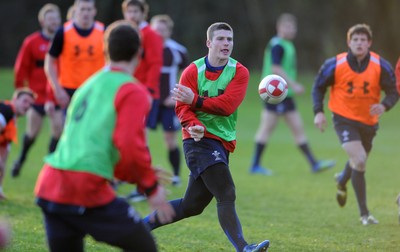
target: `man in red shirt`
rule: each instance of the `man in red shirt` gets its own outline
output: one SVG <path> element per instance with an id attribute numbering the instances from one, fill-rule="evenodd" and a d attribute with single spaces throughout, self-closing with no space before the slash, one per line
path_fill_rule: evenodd
<path id="1" fill-rule="evenodd" d="M 142 0 L 124 0 L 122 4 L 122 10 L 125 20 L 132 22 L 139 28 L 142 41 L 142 52 L 140 56 L 140 60 L 138 66 L 133 74 L 135 78 L 145 85 L 151 94 L 153 100 L 150 113 L 147 118 L 147 127 L 151 129 L 156 128 L 160 101 L 160 82 L 161 70 L 163 63 L 163 41 L 160 35 L 155 31 L 151 27 L 145 20 L 148 14 L 149 8 L 146 2 Z M 145 199 L 142 195 L 135 190 L 128 196 L 133 201 L 140 201 Z"/>
<path id="2" fill-rule="evenodd" d="M 193 62 L 183 71 L 179 84 L 172 91 L 174 98 L 177 102 L 175 111 L 182 125 L 183 145 L 187 165 L 190 170 L 189 182 L 184 197 L 170 201 L 175 210 L 176 215 L 173 219 L 172 223 L 201 214 L 214 197 L 217 204 L 218 219 L 221 227 L 237 252 L 262 252 L 267 251 L 269 244 L 268 239 L 258 244 L 248 244 L 245 240 L 240 221 L 236 213 L 235 206 L 236 195 L 234 182 L 229 167 L 229 153 L 233 152 L 236 146 L 236 128 L 238 108 L 244 99 L 249 79 L 249 73 L 247 68 L 237 61 L 230 57 L 233 49 L 233 30 L 228 23 L 214 23 L 208 28 L 206 44 L 208 48 L 208 55 Z M 154 212 L 143 220 L 153 229 L 163 226 L 158 213 Z"/>
<path id="3" fill-rule="evenodd" d="M 35 102 L 27 112 L 26 131 L 23 139 L 22 148 L 18 159 L 14 162 L 12 170 L 12 176 L 16 178 L 19 174 L 28 152 L 35 140 L 41 128 L 45 111 L 45 104 L 47 97 L 47 88 L 48 84 L 44 69 L 44 64 L 45 54 L 47 53 L 50 41 L 54 36 L 61 23 L 60 12 L 58 6 L 51 4 L 46 4 L 39 10 L 38 19 L 41 26 L 41 30 L 29 35 L 24 41 L 22 46 L 19 51 L 15 64 L 14 70 L 15 74 L 15 87 L 19 88 L 27 86 L 37 94 Z M 62 111 L 58 109 L 49 115 L 51 125 L 51 139 L 49 145 L 49 152 L 54 151 L 62 130 Z"/>
<path id="4" fill-rule="evenodd" d="M 150 109 L 151 100 L 146 88 L 135 80 L 132 75 L 138 60 L 140 41 L 137 31 L 127 21 L 118 21 L 108 27 L 104 37 L 105 51 L 109 65 L 89 78 L 76 92 L 68 109 L 66 124 L 56 150 L 46 158 L 44 167 L 39 175 L 35 189 L 38 204 L 43 213 L 50 251 L 83 251 L 83 240 L 86 235 L 92 236 L 95 240 L 107 243 L 127 251 L 147 251 L 152 252 L 157 250 L 153 237 L 135 209 L 124 200 L 116 196 L 110 182 L 114 177 L 122 181 L 138 184 L 138 188 L 147 195 L 150 208 L 160 213 L 162 223 L 170 222 L 175 213 L 165 198 L 166 194 L 164 188 L 158 182 L 158 177 L 151 165 L 151 157 L 146 142 L 145 119 Z"/>

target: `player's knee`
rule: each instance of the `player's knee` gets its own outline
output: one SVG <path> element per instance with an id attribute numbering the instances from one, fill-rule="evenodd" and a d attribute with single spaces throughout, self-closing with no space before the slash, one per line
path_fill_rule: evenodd
<path id="1" fill-rule="evenodd" d="M 367 156 L 365 155 L 360 155 L 355 158 L 352 159 L 353 169 L 357 170 L 358 171 L 365 171 Z"/>
<path id="2" fill-rule="evenodd" d="M 236 195 L 235 188 L 234 186 L 230 186 L 227 188 L 220 194 L 222 195 L 219 195 L 215 196 L 218 203 L 223 202 L 234 202 L 236 199 Z"/>
<path id="3" fill-rule="evenodd" d="M 199 205 L 195 204 L 197 205 L 192 204 L 194 205 L 190 205 L 184 208 L 183 212 L 184 212 L 185 217 L 189 217 L 199 215 L 203 212 L 206 206 Z"/>

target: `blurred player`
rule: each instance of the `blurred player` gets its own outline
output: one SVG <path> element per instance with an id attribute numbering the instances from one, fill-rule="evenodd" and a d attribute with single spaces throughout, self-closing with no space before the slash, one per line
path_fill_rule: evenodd
<path id="1" fill-rule="evenodd" d="M 272 175 L 272 171 L 261 166 L 260 163 L 262 155 L 271 136 L 280 118 L 283 117 L 293 133 L 295 141 L 297 145 L 310 164 L 310 171 L 317 172 L 334 166 L 334 161 L 318 161 L 314 156 L 309 146 L 307 138 L 304 131 L 303 122 L 295 104 L 294 94 L 300 94 L 304 92 L 303 86 L 297 82 L 296 51 L 292 41 L 295 37 L 297 32 L 297 20 L 292 14 L 284 13 L 278 17 L 276 27 L 277 31 L 277 35 L 270 40 L 265 50 L 262 78 L 269 74 L 276 74 L 284 78 L 288 84 L 289 90 L 287 98 L 278 104 L 270 104 L 266 103 L 261 115 L 261 121 L 255 137 L 255 150 L 252 163 L 250 169 L 250 173 L 255 174 Z"/>
<path id="2" fill-rule="evenodd" d="M 176 104 L 176 112 L 182 126 L 183 146 L 187 165 L 190 170 L 189 182 L 184 197 L 171 201 L 176 213 L 173 222 L 201 214 L 214 197 L 217 203 L 218 219 L 222 229 L 234 247 L 237 252 L 260 251 L 267 251 L 269 244 L 268 240 L 255 244 L 249 245 L 244 238 L 240 221 L 236 213 L 235 202 L 236 198 L 235 187 L 229 166 L 229 153 L 233 152 L 236 146 L 236 136 L 237 110 L 244 99 L 249 79 L 249 73 L 246 67 L 230 57 L 233 49 L 233 30 L 228 23 L 214 23 L 208 28 L 206 44 L 208 48 L 208 54 L 192 63 L 183 71 L 180 81 L 172 91 Z M 165 225 L 158 220 L 161 216 L 158 212 L 154 212 L 144 219 L 152 229 Z"/>
<path id="3" fill-rule="evenodd" d="M 399 58 L 396 64 L 395 69 L 396 83 L 396 87 L 399 94 L 400 92 L 400 58 Z"/>
<path id="4" fill-rule="evenodd" d="M 73 7 L 73 13 L 72 20 L 68 21 L 56 32 L 55 36 L 45 60 L 45 70 L 48 78 L 52 86 L 57 103 L 63 108 L 66 108 L 75 90 L 90 76 L 104 66 L 103 39 L 104 25 L 100 22 L 94 20 L 97 12 L 95 5 L 95 0 L 75 0 Z"/>
<path id="5" fill-rule="evenodd" d="M 47 97 L 47 88 L 48 82 L 44 70 L 44 61 L 50 42 L 60 25 L 61 21 L 60 12 L 58 6 L 51 4 L 46 4 L 39 10 L 38 18 L 41 30 L 29 35 L 24 41 L 22 46 L 19 51 L 14 68 L 15 76 L 15 87 L 19 88 L 27 85 L 37 96 L 35 102 L 27 112 L 26 131 L 23 139 L 21 151 L 17 160 L 14 162 L 12 170 L 12 177 L 18 177 L 28 153 L 36 138 L 41 128 L 45 111 L 45 104 Z M 61 110 L 57 109 L 49 116 L 51 124 L 51 137 L 49 145 L 49 152 L 54 151 L 62 130 L 62 124 L 63 118 Z"/>
<path id="6" fill-rule="evenodd" d="M 314 122 L 317 128 L 323 133 L 327 123 L 324 113 L 324 99 L 327 89 L 330 88 L 330 93 L 328 105 L 333 114 L 333 121 L 336 132 L 344 150 L 348 156 L 348 160 L 343 171 L 335 176 L 337 184 L 337 203 L 342 207 L 346 204 L 347 196 L 346 184 L 351 179 L 358 203 L 362 225 L 375 224 L 379 223 L 370 213 L 367 207 L 365 174 L 367 158 L 372 148 L 372 143 L 378 129 L 379 117 L 394 106 L 400 97 L 396 90 L 394 72 L 389 62 L 370 50 L 372 43 L 372 32 L 369 26 L 365 24 L 356 24 L 349 29 L 347 35 L 347 43 L 349 50 L 325 61 L 319 72 L 313 87 L 313 108 L 315 115 Z M 381 91 L 386 94 L 381 100 Z"/>
<path id="7" fill-rule="evenodd" d="M 161 35 L 164 43 L 163 58 L 163 66 L 161 71 L 160 88 L 160 101 L 156 123 L 161 123 L 163 127 L 165 141 L 167 145 L 169 161 L 173 169 L 173 176 L 172 181 L 173 185 L 180 185 L 180 153 L 177 142 L 176 131 L 180 129 L 180 124 L 175 113 L 175 102 L 170 94 L 170 92 L 175 86 L 178 80 L 179 71 L 185 68 L 188 64 L 188 54 L 186 48 L 171 38 L 174 24 L 171 18 L 167 15 L 156 15 L 151 20 L 151 27 Z M 157 125 L 149 125 L 150 129 L 155 129 Z"/>
<path id="8" fill-rule="evenodd" d="M 160 101 L 160 80 L 161 70 L 163 63 L 163 42 L 161 36 L 155 31 L 151 27 L 146 20 L 148 14 L 149 8 L 148 4 L 143 0 L 124 0 L 122 3 L 122 12 L 125 20 L 132 22 L 139 28 L 142 41 L 142 51 L 139 64 L 134 73 L 134 77 L 146 86 L 152 96 L 153 100 L 150 112 L 147 119 L 147 128 L 154 128 L 157 123 L 157 118 Z M 133 190 L 128 197 L 133 201 L 140 201 L 145 199 L 144 195 L 134 190 Z"/>
<path id="9" fill-rule="evenodd" d="M 45 164 L 39 175 L 35 190 L 38 205 L 42 208 L 50 251 L 84 251 L 84 237 L 90 234 L 95 240 L 118 247 L 126 251 L 156 251 L 156 244 L 149 230 L 140 217 L 137 211 L 123 199 L 117 197 L 109 182 L 115 177 L 130 183 L 137 183 L 140 190 L 148 196 L 148 201 L 151 209 L 161 213 L 163 222 L 169 222 L 174 214 L 172 207 L 165 199 L 165 189 L 158 183 L 156 174 L 151 165 L 151 158 L 146 142 L 145 119 L 150 109 L 151 101 L 148 91 L 131 76 L 138 61 L 140 49 L 140 40 L 137 31 L 127 21 L 118 21 L 108 27 L 104 37 L 105 47 L 109 65 L 88 79 L 82 87 L 77 90 L 68 109 L 66 124 L 57 149 L 45 159 Z"/>
<path id="10" fill-rule="evenodd" d="M 5 174 L 5 167 L 10 149 L 10 142 L 16 142 L 17 138 L 16 117 L 25 115 L 30 107 L 35 102 L 36 96 L 30 89 L 26 88 L 17 88 L 14 92 L 13 96 L 11 101 L 4 101 L 0 102 L 0 200 L 6 199 L 2 187 Z"/>

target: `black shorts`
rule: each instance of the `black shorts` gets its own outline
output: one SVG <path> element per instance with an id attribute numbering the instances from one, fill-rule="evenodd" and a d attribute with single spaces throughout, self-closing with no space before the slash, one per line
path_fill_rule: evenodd
<path id="1" fill-rule="evenodd" d="M 42 117 L 46 115 L 44 107 L 44 104 L 33 104 L 32 103 L 31 108 L 34 110 Z"/>
<path id="2" fill-rule="evenodd" d="M 265 103 L 265 109 L 269 111 L 274 112 L 278 114 L 284 114 L 291 111 L 295 111 L 296 110 L 296 106 L 293 98 L 291 97 L 286 97 L 281 103 L 277 104 L 273 104 Z"/>
<path id="3" fill-rule="evenodd" d="M 337 136 L 342 144 L 353 141 L 361 141 L 363 146 L 368 154 L 372 148 L 372 143 L 377 131 L 379 127 L 378 124 L 371 126 L 357 121 L 351 120 L 339 115 L 334 113 L 333 116 L 333 121 Z"/>
<path id="4" fill-rule="evenodd" d="M 187 165 L 191 171 L 190 175 L 197 179 L 197 177 L 209 167 L 215 164 L 219 163 L 223 163 L 229 166 L 229 152 L 225 149 L 220 141 L 208 138 L 203 138 L 197 142 L 191 138 L 183 140 L 183 148 Z"/>
<path id="5" fill-rule="evenodd" d="M 41 199 L 36 200 L 38 204 L 41 208 L 44 216 L 45 223 L 45 227 L 49 245 L 51 251 L 83 251 L 83 238 L 87 235 L 92 236 L 95 240 L 109 244 L 130 251 L 156 251 L 156 245 L 154 240 L 147 225 L 143 223 L 142 219 L 132 206 L 130 206 L 124 199 L 116 198 L 110 203 L 104 206 L 92 208 L 85 208 L 77 206 L 59 204 Z"/>
<path id="6" fill-rule="evenodd" d="M 153 130 L 155 130 L 156 129 L 158 124 L 161 124 L 165 132 L 174 132 L 182 128 L 179 121 L 175 113 L 175 108 L 173 107 L 167 107 L 163 105 L 159 105 L 155 112 L 154 110 L 155 115 L 151 115 L 148 120 L 147 127 Z"/>
<path id="7" fill-rule="evenodd" d="M 156 129 L 157 123 L 157 119 L 159 111 L 159 108 L 160 100 L 156 99 L 153 99 L 150 112 L 149 112 L 147 120 L 146 127 L 150 129 Z"/>
<path id="8" fill-rule="evenodd" d="M 44 104 L 33 104 L 31 105 L 32 109 L 33 109 L 42 117 L 44 117 L 46 114 L 44 106 Z M 60 106 L 59 105 L 55 105 L 55 110 L 59 110 L 60 108 Z"/>

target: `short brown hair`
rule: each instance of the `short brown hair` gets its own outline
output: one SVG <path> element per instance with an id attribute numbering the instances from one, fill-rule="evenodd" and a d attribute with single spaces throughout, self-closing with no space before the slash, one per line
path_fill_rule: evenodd
<path id="1" fill-rule="evenodd" d="M 39 10 L 38 17 L 39 22 L 42 22 L 44 20 L 45 16 L 48 12 L 56 12 L 60 13 L 60 10 L 58 6 L 54 4 L 50 3 L 47 3 Z"/>
<path id="2" fill-rule="evenodd" d="M 351 27 L 350 27 L 347 33 L 347 40 L 349 41 L 354 34 L 363 34 L 367 35 L 369 41 L 373 40 L 372 39 L 372 31 L 369 25 L 365 24 L 357 24 Z"/>
<path id="3" fill-rule="evenodd" d="M 107 58 L 115 62 L 122 61 L 130 61 L 138 53 L 140 46 L 140 38 L 135 25 L 128 21 L 124 20 L 118 20 L 109 25 L 106 30 L 104 34 L 104 43 L 105 53 Z"/>
<path id="4" fill-rule="evenodd" d="M 77 6 L 79 2 L 93 2 L 95 5 L 95 0 L 75 0 L 73 6 Z"/>
<path id="5" fill-rule="evenodd" d="M 163 15 L 157 15 L 153 16 L 150 22 L 153 24 L 157 22 L 161 22 L 165 24 L 167 24 L 166 25 L 170 31 L 172 31 L 174 26 L 174 22 L 173 21 L 170 17 L 170 16 L 165 14 Z"/>
<path id="6" fill-rule="evenodd" d="M 233 31 L 232 27 L 228 24 L 224 22 L 216 22 L 218 23 L 213 23 L 207 30 L 207 38 L 208 40 L 212 40 L 214 31 L 221 30 Z"/>
<path id="7" fill-rule="evenodd" d="M 149 11 L 149 7 L 145 0 L 124 0 L 122 3 L 121 8 L 122 6 L 122 11 L 125 12 L 129 6 L 135 6 L 139 7 L 142 12 L 146 15 L 147 15 Z"/>
<path id="8" fill-rule="evenodd" d="M 28 95 L 32 97 L 34 99 L 38 98 L 37 97 L 37 94 L 30 89 L 31 88 L 25 87 L 21 87 L 23 88 L 17 88 L 14 92 L 12 97 L 17 99 L 23 95 Z"/>
<path id="9" fill-rule="evenodd" d="M 287 13 L 283 13 L 277 18 L 276 25 L 280 25 L 282 23 L 286 22 L 290 22 L 296 24 L 297 24 L 297 19 L 293 14 Z"/>

